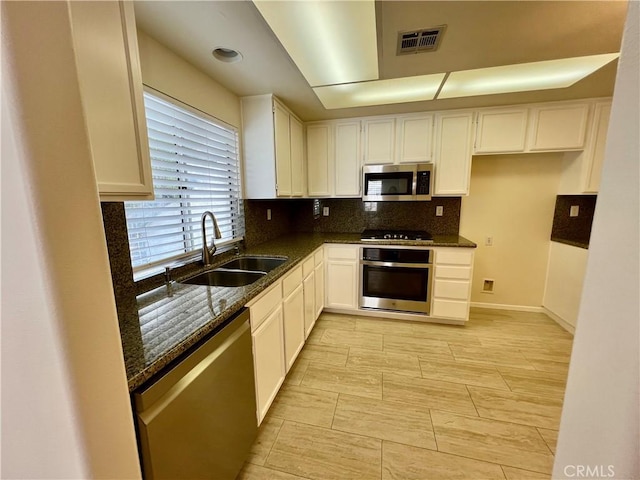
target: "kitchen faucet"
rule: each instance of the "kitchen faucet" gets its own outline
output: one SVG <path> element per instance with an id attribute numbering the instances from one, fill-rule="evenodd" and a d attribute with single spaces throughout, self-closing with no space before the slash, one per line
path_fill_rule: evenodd
<path id="1" fill-rule="evenodd" d="M 218 226 L 217 221 L 214 215 L 211 211 L 205 211 L 202 215 L 201 219 L 202 239 L 202 261 L 205 266 L 209 266 L 212 262 L 212 257 L 215 253 L 217 248 L 213 239 L 212 240 L 210 248 L 207 244 L 207 240 L 205 224 L 206 218 L 208 215 L 212 219 L 214 226 L 214 236 L 216 240 L 222 238 L 221 233 Z"/>

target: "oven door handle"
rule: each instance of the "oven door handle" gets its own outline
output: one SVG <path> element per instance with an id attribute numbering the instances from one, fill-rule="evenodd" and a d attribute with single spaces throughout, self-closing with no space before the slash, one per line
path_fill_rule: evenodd
<path id="1" fill-rule="evenodd" d="M 410 268 L 415 269 L 430 269 L 433 264 L 413 263 L 406 263 L 384 262 L 374 261 L 360 260 L 360 264 L 362 265 L 380 267 Z"/>

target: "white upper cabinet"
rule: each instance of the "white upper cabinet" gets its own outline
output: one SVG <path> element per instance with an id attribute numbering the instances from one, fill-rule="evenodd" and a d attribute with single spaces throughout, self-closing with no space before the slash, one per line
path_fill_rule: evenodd
<path id="1" fill-rule="evenodd" d="M 468 195 L 469 191 L 472 151 L 473 125 L 473 112 L 453 112 L 451 113 L 439 113 L 435 115 L 436 129 L 435 134 L 436 138 L 435 145 L 435 167 L 434 171 L 435 181 L 434 195 L 446 196 L 451 195 L 455 196 Z"/>
<path id="2" fill-rule="evenodd" d="M 362 156 L 361 151 L 361 122 L 357 120 L 312 123 L 307 125 L 306 130 L 308 186 L 308 197 L 315 197 L 330 196 L 335 197 L 361 197 Z"/>
<path id="3" fill-rule="evenodd" d="M 282 197 L 303 196 L 305 191 L 303 132 L 301 121 L 271 94 L 241 98 L 243 130 L 242 128 L 244 160 L 245 184 L 245 197 L 251 199 L 264 199 Z"/>
<path id="4" fill-rule="evenodd" d="M 397 163 L 428 163 L 432 162 L 433 139 L 433 115 L 423 115 L 421 116 L 397 117 L 397 132 L 398 144 Z"/>
<path id="5" fill-rule="evenodd" d="M 585 150 L 584 154 L 586 158 L 586 175 L 584 192 L 589 193 L 598 193 L 603 163 L 611 109 L 611 102 L 601 102 L 595 104 L 594 111 L 594 118 L 589 138 L 588 146 Z"/>
<path id="6" fill-rule="evenodd" d="M 291 149 L 290 153 L 291 171 L 291 186 L 292 196 L 300 197 L 305 195 L 305 180 L 304 157 L 304 131 L 303 124 L 294 116 L 289 116 L 290 138 L 290 143 Z"/>
<path id="7" fill-rule="evenodd" d="M 395 118 L 384 117 L 379 119 L 367 119 L 363 121 L 364 129 L 364 164 L 390 164 L 394 163 L 395 155 Z"/>
<path id="8" fill-rule="evenodd" d="M 589 104 L 585 103 L 578 104 L 562 104 L 537 106 L 531 108 L 531 123 L 528 150 L 533 151 L 550 151 L 579 150 L 584 149 L 586 129 L 589 111 Z"/>
<path id="9" fill-rule="evenodd" d="M 343 196 L 352 197 L 361 195 L 361 144 L 360 137 L 361 125 L 359 121 L 352 121 L 348 122 L 339 122 L 335 124 L 335 196 Z"/>
<path id="10" fill-rule="evenodd" d="M 275 153 L 276 176 L 277 196 L 292 196 L 292 191 L 291 144 L 289 114 L 279 102 L 275 102 L 274 107 Z"/>
<path id="11" fill-rule="evenodd" d="M 478 117 L 474 153 L 479 154 L 508 153 L 525 152 L 526 141 L 528 110 L 524 108 L 510 108 L 508 109 L 489 109 L 480 111 Z"/>
<path id="12" fill-rule="evenodd" d="M 143 91 L 133 6 L 132 2 L 70 2 L 70 7 L 80 88 L 100 197 L 104 201 L 145 200 L 153 199 L 153 188 L 143 96 Z"/>
<path id="13" fill-rule="evenodd" d="M 332 124 L 311 124 L 307 126 L 306 131 L 308 190 L 309 197 L 321 197 L 330 195 L 330 165 L 333 161 L 332 148 Z"/>

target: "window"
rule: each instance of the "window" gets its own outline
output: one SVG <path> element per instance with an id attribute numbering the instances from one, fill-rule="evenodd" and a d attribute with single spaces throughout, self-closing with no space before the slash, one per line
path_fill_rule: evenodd
<path id="1" fill-rule="evenodd" d="M 237 130 L 187 106 L 168 101 L 156 95 L 145 92 L 144 99 L 150 148 L 155 197 L 155 201 L 135 202 L 125 202 L 126 217 L 133 270 L 151 267 L 202 249 L 201 228 L 201 216 L 206 210 L 213 211 L 223 238 L 215 241 L 218 246 L 240 241 L 244 234 L 244 221 L 241 196 Z M 211 221 L 207 219 L 207 237 L 214 235 Z"/>

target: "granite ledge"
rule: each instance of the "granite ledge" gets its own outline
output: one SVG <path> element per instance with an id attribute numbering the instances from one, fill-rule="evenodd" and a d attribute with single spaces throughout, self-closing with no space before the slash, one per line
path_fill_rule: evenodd
<path id="1" fill-rule="evenodd" d="M 361 242 L 359 233 L 325 233 L 321 234 L 300 234 L 286 235 L 245 250 L 242 255 L 268 255 L 288 257 L 288 261 L 270 272 L 263 278 L 252 284 L 244 287 L 210 287 L 173 283 L 170 293 L 164 285 L 137 297 L 137 312 L 130 312 L 126 315 L 127 323 L 121 333 L 130 393 L 141 387 L 222 325 L 255 297 L 283 276 L 316 249 L 325 243 L 361 244 L 476 248 L 476 244 L 459 235 L 435 236 L 433 242 L 415 241 L 391 241 Z"/>
<path id="2" fill-rule="evenodd" d="M 589 246 L 589 243 L 584 241 L 573 240 L 563 239 L 564 238 L 551 237 L 551 241 L 576 247 L 586 249 L 588 250 Z"/>

